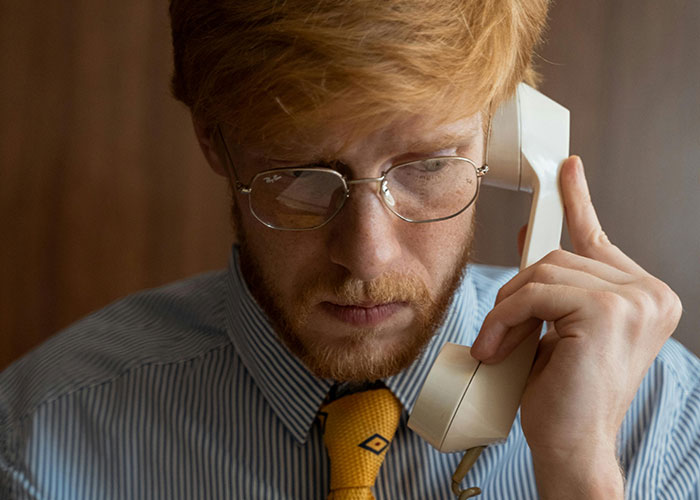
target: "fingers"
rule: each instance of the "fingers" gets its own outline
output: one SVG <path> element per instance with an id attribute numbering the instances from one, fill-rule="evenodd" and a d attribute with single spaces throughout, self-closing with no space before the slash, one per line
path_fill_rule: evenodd
<path id="1" fill-rule="evenodd" d="M 654 299 L 655 296 L 666 296 L 649 283 L 653 278 L 609 241 L 602 229 L 592 204 L 581 161 L 578 157 L 570 157 L 562 167 L 560 180 L 563 201 L 574 253 L 558 250 L 551 252 L 537 263 L 521 271 L 499 291 L 494 309 L 488 315 L 472 348 L 472 356 L 486 362 L 499 362 L 528 336 L 538 332 L 543 321 L 553 322 L 553 331 L 562 339 L 569 337 L 607 342 L 606 332 L 627 331 L 631 340 L 635 332 L 645 330 L 642 326 L 663 301 Z M 519 248 L 523 239 L 524 227 L 519 234 Z"/>
<path id="2" fill-rule="evenodd" d="M 630 276 L 631 281 L 618 284 L 582 271 L 541 263 L 520 273 L 532 272 L 531 276 L 522 278 L 517 276 L 501 289 L 495 307 L 486 317 L 471 352 L 475 358 L 488 363 L 501 361 L 520 343 L 539 328 L 542 321 L 552 322 L 559 338 L 577 338 L 590 345 L 609 345 L 615 338 L 642 351 L 645 345 L 655 353 L 677 326 L 682 309 L 679 298 L 668 286 L 655 278 Z"/>
<path id="3" fill-rule="evenodd" d="M 604 262 L 626 272 L 634 274 L 647 274 L 644 270 L 616 247 L 610 243 L 600 224 L 593 206 L 584 173 L 582 161 L 579 157 L 573 156 L 566 160 L 562 167 L 560 179 L 563 201 L 565 209 L 567 224 L 575 253 L 586 257 Z"/>
<path id="4" fill-rule="evenodd" d="M 556 250 L 551 252 L 535 264 L 521 271 L 500 289 L 496 300 L 496 304 L 508 297 L 525 284 L 531 282 L 550 284 L 559 283 L 597 290 L 609 290 L 615 285 L 627 284 L 635 280 L 635 277 L 607 264 L 561 250 Z"/>
<path id="5" fill-rule="evenodd" d="M 591 310 L 594 302 L 603 303 L 613 307 L 613 302 L 619 303 L 619 297 L 613 292 L 605 291 L 593 292 L 585 289 L 567 285 L 530 282 L 498 304 L 487 316 L 471 351 L 476 359 L 487 362 L 499 362 L 517 345 L 529 335 L 543 321 L 552 321 L 559 332 L 568 336 L 574 336 L 581 333 L 574 329 L 559 328 L 559 323 L 566 322 L 569 317 L 571 323 L 576 320 L 577 313 L 582 310 Z"/>
<path id="6" fill-rule="evenodd" d="M 537 377 L 544 369 L 547 366 L 556 346 L 560 339 L 554 329 L 550 329 L 541 339 L 538 345 L 537 352 L 533 366 L 532 365 L 531 375 Z"/>
<path id="7" fill-rule="evenodd" d="M 471 348 L 471 353 L 473 357 L 487 363 L 496 363 L 501 361 L 511 352 L 524 340 L 531 335 L 538 334 L 542 331 L 543 321 L 537 318 L 529 318 L 528 320 L 509 329 L 504 337 L 500 337 L 485 335 L 481 334 Z"/>

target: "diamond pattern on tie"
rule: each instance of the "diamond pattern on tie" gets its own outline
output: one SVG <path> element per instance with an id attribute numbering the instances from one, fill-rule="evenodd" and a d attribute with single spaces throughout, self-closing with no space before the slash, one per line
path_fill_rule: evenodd
<path id="1" fill-rule="evenodd" d="M 379 434 L 375 434 L 364 441 L 358 445 L 358 446 L 378 455 L 387 447 L 388 447 L 391 442 Z"/>
<path id="2" fill-rule="evenodd" d="M 401 415 L 402 407 L 397 398 L 386 387 L 348 395 L 324 405 L 318 415 L 324 429 L 323 436 L 330 460 L 331 471 L 329 500 L 369 500 L 373 499 L 371 490 L 395 432 Z"/>

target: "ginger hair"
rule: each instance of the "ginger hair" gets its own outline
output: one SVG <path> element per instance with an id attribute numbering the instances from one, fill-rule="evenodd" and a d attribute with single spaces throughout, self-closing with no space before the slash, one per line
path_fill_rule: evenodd
<path id="1" fill-rule="evenodd" d="M 545 27 L 549 0 L 170 0 L 170 11 L 174 60 L 172 90 L 175 97 L 189 107 L 193 115 L 207 125 L 225 124 L 238 144 L 266 145 L 292 132 L 323 128 L 331 108 L 333 120 L 350 126 L 359 133 L 390 124 L 399 114 L 430 113 L 446 122 L 489 109 L 511 95 L 520 80 L 534 85 L 533 55 Z"/>

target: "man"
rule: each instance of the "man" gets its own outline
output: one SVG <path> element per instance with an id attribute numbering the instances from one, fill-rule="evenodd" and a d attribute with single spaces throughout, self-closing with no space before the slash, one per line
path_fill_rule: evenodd
<path id="1" fill-rule="evenodd" d="M 491 111 L 512 93 L 518 81 L 534 79 L 529 60 L 545 23 L 545 1 L 259 1 L 253 2 L 173 0 L 170 7 L 175 58 L 174 94 L 191 108 L 197 137 L 211 167 L 231 181 L 236 239 L 228 272 L 213 273 L 131 296 L 81 321 L 5 372 L 0 380 L 0 492 L 3 498 L 326 498 L 414 498 L 450 498 L 450 476 L 461 456 L 437 452 L 406 427 L 406 416 L 439 349 L 446 341 L 473 344 L 472 355 L 488 364 L 500 361 L 544 320 L 553 326 L 542 339 L 516 422 L 507 441 L 487 448 L 466 478 L 489 498 L 688 498 L 699 496 L 700 364 L 670 337 L 682 311 L 676 294 L 607 241 L 591 205 L 580 159 L 572 156 L 562 167 L 561 186 L 574 252 L 555 251 L 522 272 L 467 265 L 473 234 L 474 200 L 485 157 L 485 133 Z M 337 458 L 329 456 L 333 407 L 353 414 L 358 396 L 388 393 L 399 421 L 393 438 L 376 435 L 383 463 L 364 487 L 339 486 Z"/>

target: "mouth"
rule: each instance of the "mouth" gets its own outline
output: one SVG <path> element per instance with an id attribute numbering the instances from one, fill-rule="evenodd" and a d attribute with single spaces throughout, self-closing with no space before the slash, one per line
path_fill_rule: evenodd
<path id="1" fill-rule="evenodd" d="M 322 302 L 321 306 L 323 310 L 341 322 L 357 327 L 372 327 L 377 326 L 393 316 L 408 305 L 406 302 L 395 302 L 376 304 L 372 303 L 354 304 L 338 304 L 330 302 Z"/>

